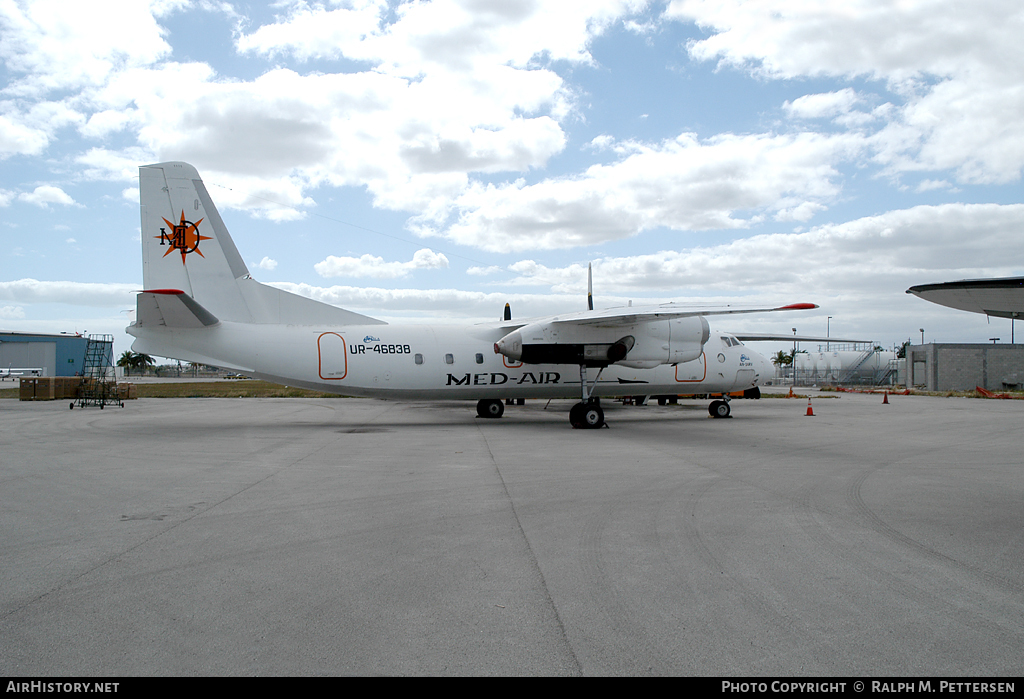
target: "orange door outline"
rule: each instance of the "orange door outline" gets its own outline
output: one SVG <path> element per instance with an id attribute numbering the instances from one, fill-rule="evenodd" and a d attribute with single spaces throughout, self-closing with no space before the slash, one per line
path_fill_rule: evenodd
<path id="1" fill-rule="evenodd" d="M 707 371 L 707 364 L 705 352 L 702 352 L 701 357 L 704 370 L 704 375 L 697 379 L 680 379 L 678 376 L 678 363 L 675 367 L 675 381 L 678 383 L 695 383 L 704 381 L 706 379 Z"/>
<path id="2" fill-rule="evenodd" d="M 344 338 L 339 334 L 335 332 L 326 332 L 320 334 L 317 339 L 318 351 L 318 373 L 321 379 L 326 380 L 343 380 L 347 375 L 347 347 Z M 327 357 L 329 362 L 328 369 L 329 375 L 324 376 L 324 338 L 328 336 L 333 336 L 338 338 L 341 342 L 342 348 L 343 370 L 338 377 L 336 371 L 330 371 L 333 367 L 329 365 L 335 354 L 328 352 Z M 335 341 L 329 340 L 328 350 L 333 345 Z"/>

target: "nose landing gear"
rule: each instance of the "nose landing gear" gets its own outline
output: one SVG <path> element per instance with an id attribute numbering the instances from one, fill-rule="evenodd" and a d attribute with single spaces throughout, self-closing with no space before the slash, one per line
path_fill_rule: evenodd
<path id="1" fill-rule="evenodd" d="M 588 386 L 587 379 L 586 364 L 580 364 L 580 372 L 582 400 L 571 408 L 569 415 L 569 421 L 573 428 L 580 429 L 596 429 L 605 426 L 604 413 L 597 398 L 591 396 L 600 377 L 603 367 L 599 371 L 592 384 Z"/>
<path id="2" fill-rule="evenodd" d="M 727 399 L 712 401 L 709 407 L 709 414 L 715 418 L 727 418 L 731 417 L 731 408 Z"/>
<path id="3" fill-rule="evenodd" d="M 569 416 L 569 421 L 574 428 L 581 429 L 596 429 L 605 425 L 603 410 L 595 398 L 591 402 L 585 403 L 581 402 L 576 404 L 571 408 Z"/>
<path id="4" fill-rule="evenodd" d="M 478 402 L 477 407 L 477 413 L 480 418 L 500 418 L 504 412 L 504 405 L 501 400 L 487 399 L 483 399 Z"/>

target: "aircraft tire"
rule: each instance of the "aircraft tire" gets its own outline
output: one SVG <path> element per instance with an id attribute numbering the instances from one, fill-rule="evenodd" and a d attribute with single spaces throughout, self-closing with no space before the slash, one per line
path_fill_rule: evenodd
<path id="1" fill-rule="evenodd" d="M 605 423 L 603 410 L 598 404 L 588 404 L 582 412 L 582 416 L 584 427 L 591 429 L 596 429 L 602 427 Z"/>
<path id="2" fill-rule="evenodd" d="M 585 406 L 583 403 L 577 403 L 572 406 L 569 415 L 569 421 L 573 428 L 583 428 L 582 411 Z"/>
<path id="3" fill-rule="evenodd" d="M 501 400 L 483 399 L 478 402 L 477 407 L 477 413 L 480 418 L 499 418 L 503 415 L 504 409 L 504 405 Z"/>
<path id="4" fill-rule="evenodd" d="M 715 418 L 727 418 L 731 416 L 731 408 L 727 402 L 723 400 L 714 400 L 709 406 L 709 414 Z"/>
<path id="5" fill-rule="evenodd" d="M 603 409 L 596 403 L 587 403 L 585 404 L 581 402 L 574 405 L 570 411 L 570 422 L 574 429 L 597 429 L 605 425 Z"/>

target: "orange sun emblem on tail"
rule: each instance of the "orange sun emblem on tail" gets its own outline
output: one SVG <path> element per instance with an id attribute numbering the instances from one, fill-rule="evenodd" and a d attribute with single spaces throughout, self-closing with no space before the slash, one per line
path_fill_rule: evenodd
<path id="1" fill-rule="evenodd" d="M 175 224 L 165 218 L 163 220 L 171 230 L 169 234 L 165 228 L 160 228 L 161 234 L 153 237 L 160 240 L 160 245 L 170 245 L 169 249 L 165 252 L 164 257 L 176 250 L 180 251 L 183 265 L 186 255 L 193 252 L 198 253 L 201 257 L 205 257 L 199 249 L 200 241 L 212 239 L 211 237 L 200 235 L 198 227 L 204 218 L 194 223 L 186 220 L 182 209 L 180 223 Z"/>

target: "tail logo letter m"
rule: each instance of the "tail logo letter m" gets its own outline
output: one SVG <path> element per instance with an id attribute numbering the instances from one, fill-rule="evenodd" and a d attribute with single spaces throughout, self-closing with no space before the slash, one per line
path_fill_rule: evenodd
<path id="1" fill-rule="evenodd" d="M 208 236 L 204 236 L 199 233 L 199 225 L 204 219 L 198 221 L 194 223 L 186 220 L 182 210 L 179 224 L 175 224 L 164 218 L 163 220 L 170 229 L 170 234 L 165 227 L 160 227 L 161 234 L 153 238 L 160 239 L 160 246 L 169 245 L 169 249 L 165 252 L 164 257 L 176 250 L 180 251 L 183 265 L 186 255 L 195 252 L 204 257 L 199 248 L 199 243 L 204 240 L 213 239 Z"/>

